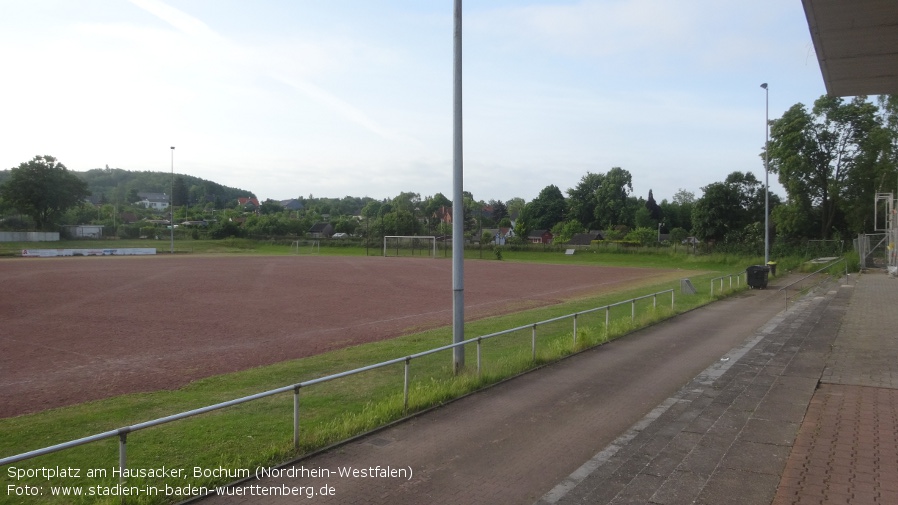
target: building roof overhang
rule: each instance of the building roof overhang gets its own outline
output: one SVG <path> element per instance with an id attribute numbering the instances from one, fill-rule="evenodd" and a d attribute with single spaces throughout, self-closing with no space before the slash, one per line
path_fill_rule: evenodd
<path id="1" fill-rule="evenodd" d="M 891 0 L 802 0 L 811 35 L 827 92 L 834 96 L 844 96 L 898 94 L 898 2 Z"/>

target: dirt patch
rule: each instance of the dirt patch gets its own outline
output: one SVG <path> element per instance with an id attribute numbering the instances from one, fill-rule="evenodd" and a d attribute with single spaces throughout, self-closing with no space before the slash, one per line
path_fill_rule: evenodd
<path id="1" fill-rule="evenodd" d="M 451 262 L 443 259 L 357 257 L 262 257 L 163 256 L 19 259 L 0 260 L 0 304 L 0 418 L 127 393 L 177 388 L 195 379 L 317 354 L 345 346 L 395 337 L 409 328 L 426 329 L 451 324 L 452 308 Z M 465 316 L 470 320 L 672 278 L 678 274 L 668 270 L 474 261 L 465 263 Z"/>

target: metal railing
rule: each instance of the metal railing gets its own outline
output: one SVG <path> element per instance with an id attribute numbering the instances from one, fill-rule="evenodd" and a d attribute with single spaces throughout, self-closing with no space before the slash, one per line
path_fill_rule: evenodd
<path id="1" fill-rule="evenodd" d="M 711 279 L 710 282 L 710 294 L 713 298 L 715 291 L 715 284 L 719 282 L 719 292 L 722 292 L 724 288 L 724 279 L 729 279 L 729 289 L 733 289 L 733 278 L 736 277 L 736 287 L 738 288 L 741 284 L 741 278 L 747 275 L 744 271 L 742 272 L 725 275 Z"/>
<path id="2" fill-rule="evenodd" d="M 537 327 L 572 318 L 573 336 L 573 345 L 576 346 L 578 316 L 605 310 L 605 334 L 607 338 L 609 325 L 611 308 L 631 304 L 631 322 L 636 320 L 636 302 L 652 298 L 652 309 L 657 308 L 658 296 L 670 293 L 671 309 L 675 309 L 675 297 L 674 290 L 670 289 L 635 298 L 534 323 L 477 337 L 402 357 L 327 376 L 298 383 L 176 414 L 112 430 L 0 459 L 0 467 L 21 461 L 102 440 L 119 437 L 119 456 L 120 482 L 124 482 L 127 465 L 127 438 L 130 433 L 225 408 L 292 391 L 293 395 L 293 444 L 295 449 L 299 447 L 300 427 L 300 390 L 310 386 L 384 367 L 404 363 L 403 400 L 403 410 L 408 411 L 410 370 L 412 360 L 465 345 L 477 344 L 477 373 L 479 378 L 482 370 L 482 356 L 481 347 L 484 340 L 531 328 L 532 359 L 536 359 Z"/>
<path id="3" fill-rule="evenodd" d="M 799 279 L 779 288 L 778 292 L 784 294 L 784 298 L 788 304 L 789 296 L 787 289 L 808 279 L 809 278 L 814 276 L 825 270 L 832 268 L 840 263 L 844 263 L 844 274 L 848 276 L 848 266 L 847 259 L 843 258 L 835 261 Z"/>

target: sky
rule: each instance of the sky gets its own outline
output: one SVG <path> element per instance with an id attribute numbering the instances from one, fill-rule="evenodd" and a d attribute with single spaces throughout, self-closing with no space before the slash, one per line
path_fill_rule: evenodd
<path id="1" fill-rule="evenodd" d="M 402 192 L 453 195 L 453 0 L 0 0 L 0 169 L 13 168 L 37 155 L 52 155 L 74 172 L 107 167 L 136 171 L 173 171 L 253 192 L 261 199 L 282 200 L 301 196 L 390 198 Z M 778 118 L 795 103 L 810 104 L 826 92 L 800 0 L 469 0 L 463 4 L 463 142 L 464 188 L 478 200 L 534 199 L 550 183 L 567 192 L 585 175 L 621 167 L 633 176 L 633 196 L 646 198 L 650 189 L 659 203 L 683 189 L 701 198 L 703 186 L 724 180 L 732 171 L 751 172 L 764 179 L 765 117 Z M 770 191 L 786 197 L 773 174 Z M 764 82 L 769 83 L 769 107 L 765 102 Z"/>

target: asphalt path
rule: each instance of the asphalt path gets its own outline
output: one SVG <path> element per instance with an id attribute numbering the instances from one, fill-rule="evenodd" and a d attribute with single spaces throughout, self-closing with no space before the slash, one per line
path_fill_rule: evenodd
<path id="1" fill-rule="evenodd" d="M 251 480 L 232 488 L 243 496 L 214 496 L 203 500 L 203 504 L 268 503 L 293 503 L 297 499 L 266 496 L 285 486 L 316 494 L 310 503 L 423 504 L 531 504 L 540 498 L 722 356 L 756 334 L 757 330 L 787 306 L 777 287 L 788 280 L 773 278 L 767 290 L 751 290 L 687 313 L 486 390 L 282 468 L 282 476 Z M 366 476 L 339 476 L 340 469 L 361 469 Z"/>

